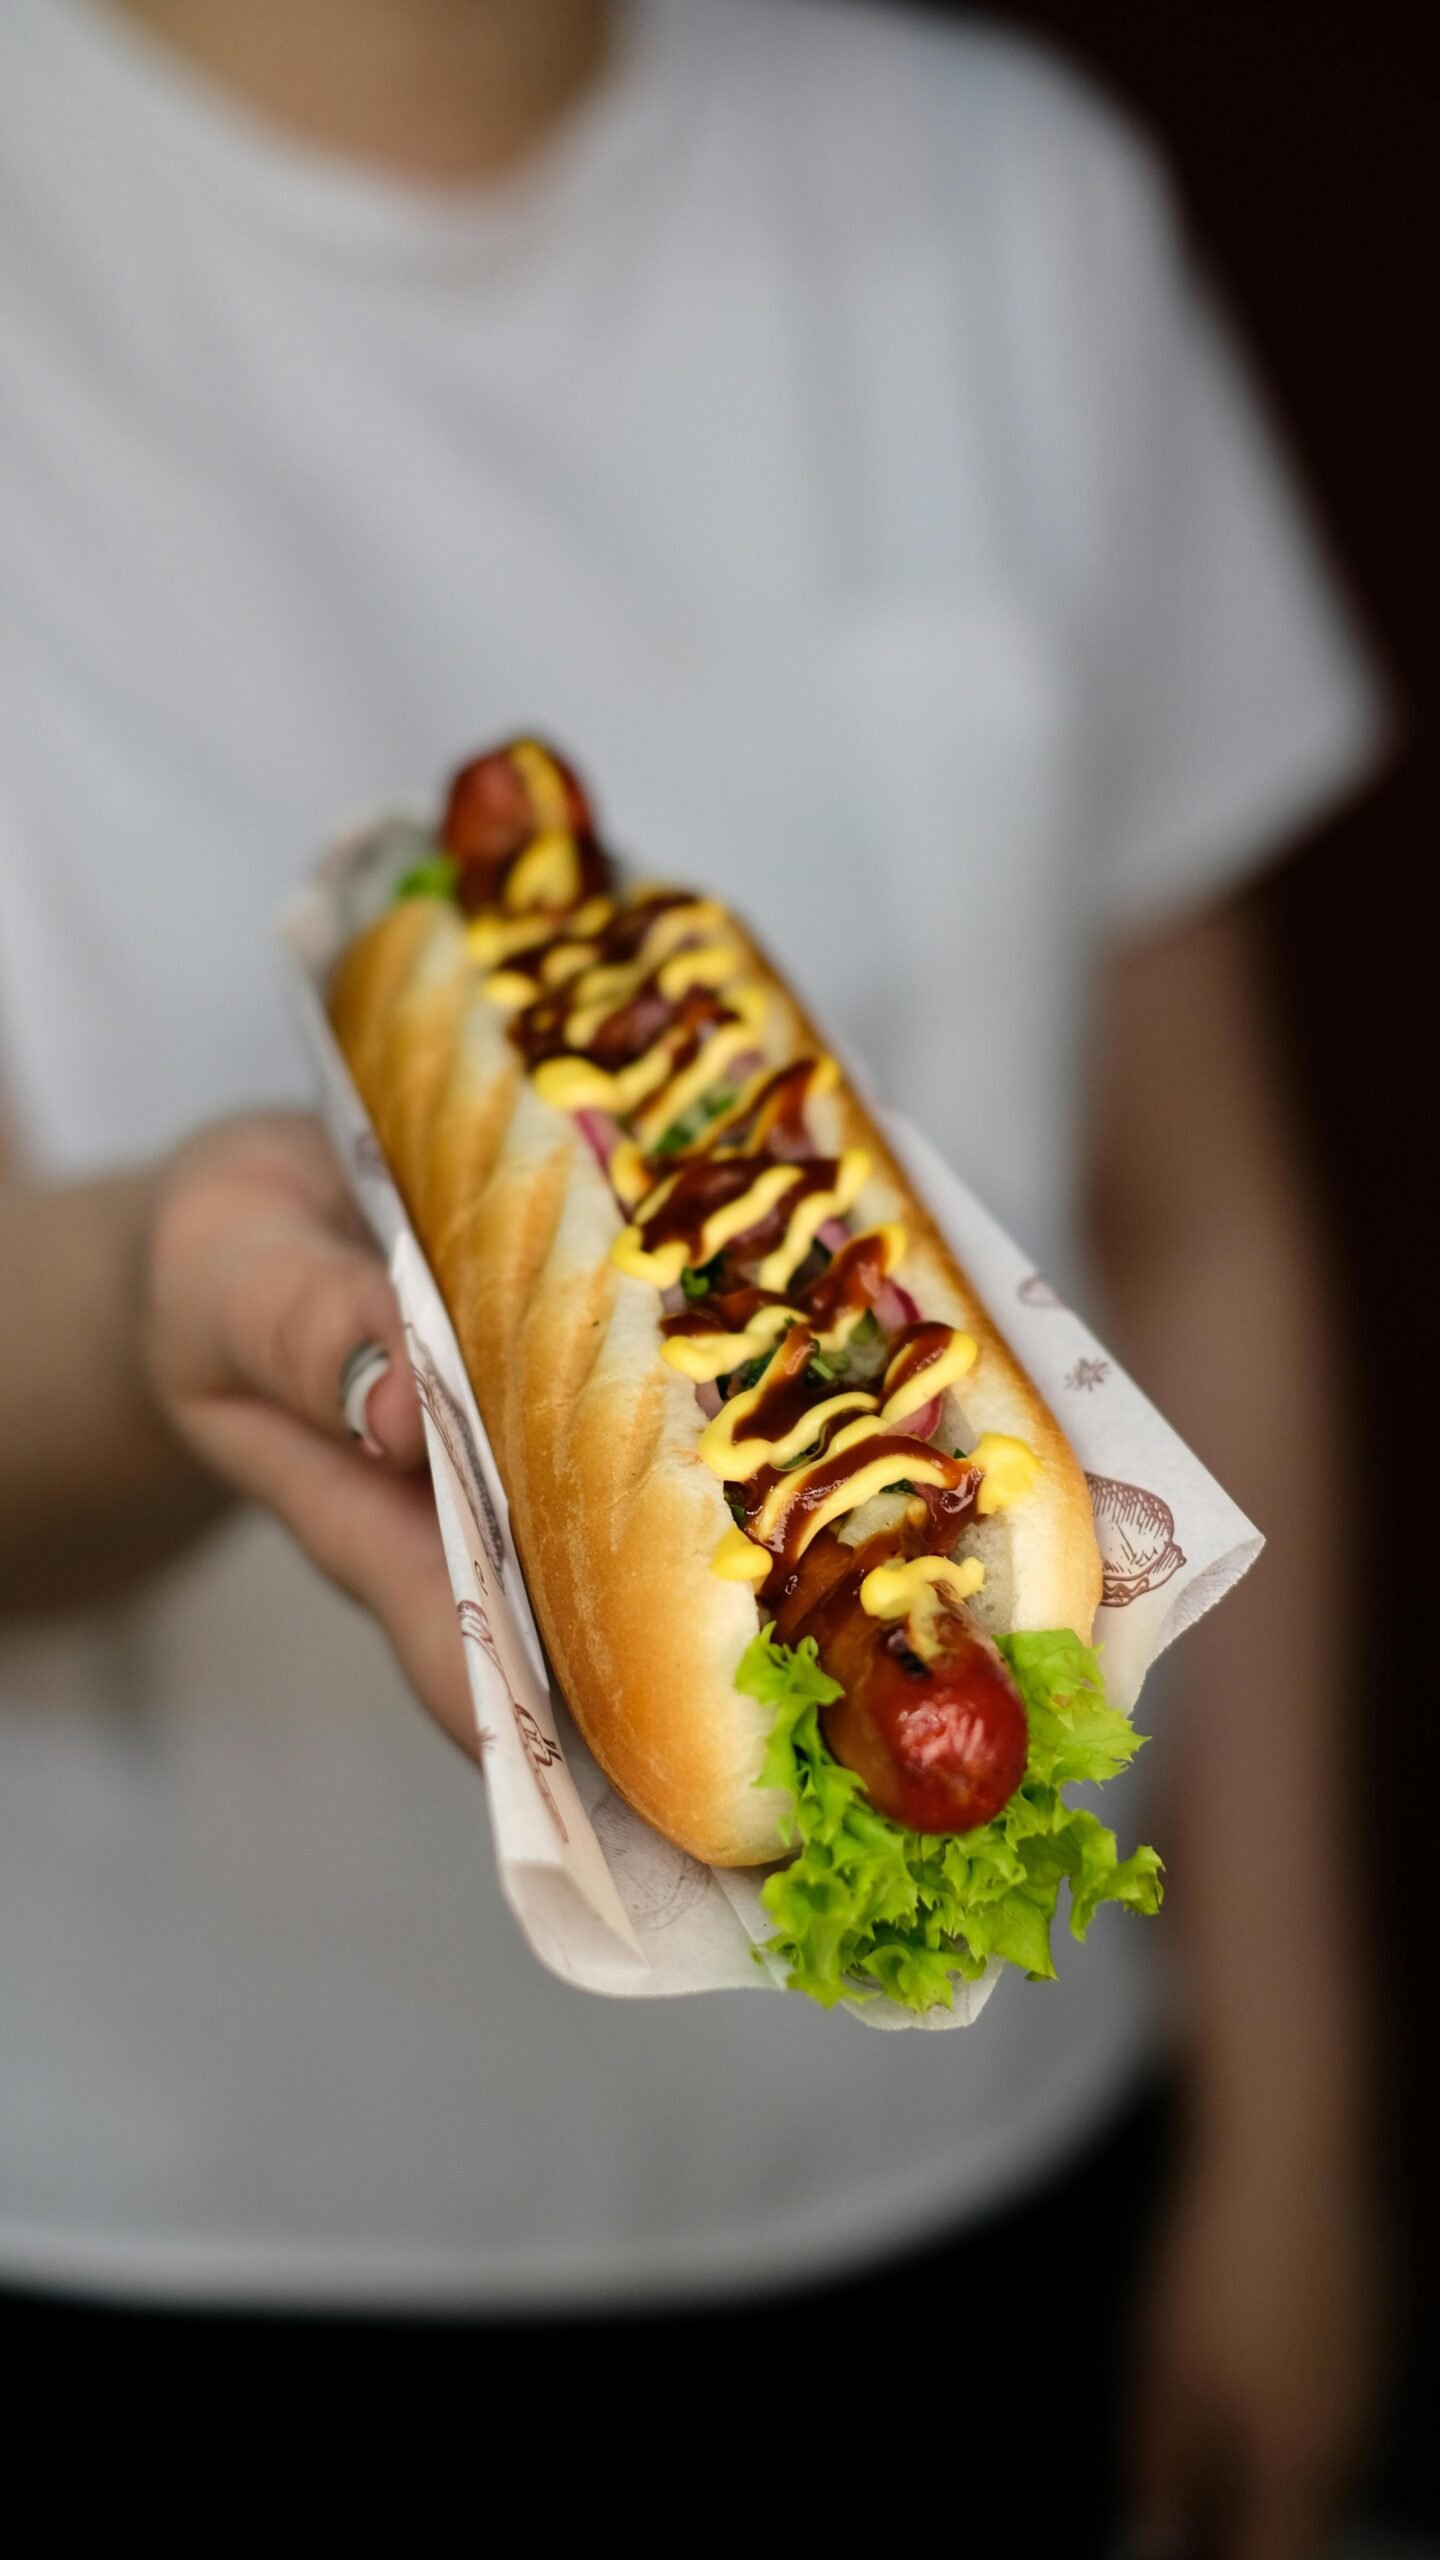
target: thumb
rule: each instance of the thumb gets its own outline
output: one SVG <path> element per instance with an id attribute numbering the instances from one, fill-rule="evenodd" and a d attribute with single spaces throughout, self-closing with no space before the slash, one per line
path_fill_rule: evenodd
<path id="1" fill-rule="evenodd" d="M 208 1453 L 226 1479 L 274 1512 L 318 1568 L 379 1620 L 403 1671 L 421 1701 L 469 1755 L 478 1756 L 476 1723 L 457 1615 L 429 1484 L 370 1467 L 260 1400 L 244 1397 L 208 1407 L 203 1431 Z"/>

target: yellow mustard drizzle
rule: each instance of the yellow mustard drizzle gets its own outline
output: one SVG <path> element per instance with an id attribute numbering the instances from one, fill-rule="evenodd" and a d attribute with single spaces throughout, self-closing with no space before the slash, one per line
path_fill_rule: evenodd
<path id="1" fill-rule="evenodd" d="M 676 1335 L 662 1340 L 662 1355 L 665 1361 L 698 1384 L 713 1382 L 771 1349 L 782 1333 L 798 1320 L 798 1310 L 784 1305 L 761 1307 L 743 1331 L 717 1331 L 712 1333 Z M 816 1337 L 823 1348 L 825 1337 Z"/>
<path id="2" fill-rule="evenodd" d="M 572 833 L 567 826 L 557 826 L 538 833 L 517 858 L 505 881 L 503 895 L 506 908 L 519 914 L 538 905 L 559 909 L 574 901 L 580 885 L 579 853 Z"/>
<path id="3" fill-rule="evenodd" d="M 690 1064 L 678 1073 L 634 1118 L 635 1138 L 641 1150 L 655 1146 L 675 1122 L 682 1120 L 738 1057 L 754 1047 L 756 1025 L 753 1010 L 742 1013 L 739 1021 L 717 1025 Z M 710 1125 L 706 1141 L 718 1140 L 741 1113 L 740 1099 Z M 754 1097 L 768 1079 L 769 1069 L 763 1069 L 747 1080 L 742 1093 Z"/>
<path id="4" fill-rule="evenodd" d="M 760 1261 L 757 1284 L 767 1290 L 783 1291 L 806 1256 L 822 1224 L 843 1214 L 850 1208 L 871 1173 L 871 1160 L 865 1149 L 848 1148 L 840 1158 L 835 1183 L 832 1189 L 811 1192 L 798 1204 L 782 1243 Z"/>
<path id="5" fill-rule="evenodd" d="M 554 944 L 540 959 L 540 985 L 543 992 L 556 991 L 582 974 L 597 960 L 600 946 L 597 942 L 581 939 Z"/>
<path id="6" fill-rule="evenodd" d="M 906 1379 L 885 1397 L 882 1410 L 887 1426 L 896 1427 L 966 1375 L 974 1365 L 978 1348 L 973 1337 L 961 1330 L 952 1330 L 947 1348 L 935 1359 Z M 888 1389 L 892 1373 L 902 1358 L 902 1354 L 890 1363 L 885 1382 Z"/>
<path id="7" fill-rule="evenodd" d="M 493 968 L 507 959 L 530 949 L 540 948 L 552 938 L 553 930 L 552 919 L 526 917 L 508 918 L 496 913 L 484 913 L 471 919 L 466 926 L 466 940 L 469 955 L 481 968 Z"/>
<path id="8" fill-rule="evenodd" d="M 897 1460 L 892 1450 L 848 1475 L 807 1512 L 792 1554 L 797 1562 L 819 1532 L 894 1484 Z M 791 1503 L 802 1503 L 806 1492 L 838 1452 L 853 1444 L 849 1436 L 862 1426 L 850 1425 L 834 1436 L 824 1454 L 806 1468 L 787 1473 L 768 1493 L 754 1524 L 760 1541 L 768 1546 Z M 909 1482 L 944 1488 L 950 1479 L 946 1463 L 938 1452 L 932 1457 L 921 1450 L 904 1461 Z M 877 1417 L 869 1426 L 876 1431 L 882 1430 Z"/>
<path id="9" fill-rule="evenodd" d="M 628 1209 L 637 1207 L 650 1187 L 651 1177 L 647 1160 L 643 1150 L 632 1138 L 620 1140 L 609 1156 L 607 1170 L 611 1186 L 621 1206 Z"/>
<path id="10" fill-rule="evenodd" d="M 745 1424 L 753 1419 L 764 1401 L 765 1381 L 730 1398 L 706 1427 L 698 1443 L 700 1457 L 722 1481 L 747 1482 L 768 1466 L 787 1467 L 809 1447 L 827 1427 L 845 1414 L 856 1415 L 875 1411 L 875 1397 L 861 1390 L 844 1390 L 807 1408 L 789 1429 L 772 1439 L 746 1434 Z"/>
<path id="11" fill-rule="evenodd" d="M 938 1625 L 945 1603 L 960 1604 L 974 1596 L 984 1584 L 984 1568 L 977 1558 L 953 1559 L 927 1553 L 909 1561 L 884 1563 L 872 1569 L 861 1582 L 860 1601 L 866 1613 L 886 1623 L 906 1619 L 908 1641 L 921 1660 L 933 1662 L 939 1650 Z"/>
<path id="12" fill-rule="evenodd" d="M 662 1357 L 696 1383 L 710 1383 L 770 1349 L 783 1332 L 801 1317 L 799 1307 L 777 1303 L 757 1310 L 743 1329 L 674 1335 L 662 1341 Z M 631 1206 L 648 1178 L 640 1151 L 627 1141 L 610 1159 L 610 1177 L 624 1205 Z M 868 1311 L 863 1303 L 841 1308 L 832 1326 L 820 1329 L 809 1316 L 817 1348 L 823 1352 L 842 1351 Z M 903 1258 L 907 1239 L 903 1226 L 892 1222 L 859 1232 L 852 1241 L 858 1244 L 877 1238 L 882 1242 L 882 1274 L 888 1279 Z M 963 1363 L 966 1369 L 973 1364 L 973 1350 Z"/>
<path id="13" fill-rule="evenodd" d="M 611 1248 L 611 1259 L 628 1274 L 650 1280 L 662 1290 L 678 1285 L 685 1268 L 703 1266 L 752 1226 L 758 1225 L 803 1178 L 803 1167 L 798 1164 L 780 1164 L 765 1168 L 741 1195 L 710 1214 L 700 1228 L 698 1246 L 693 1248 L 679 1236 L 648 1252 L 644 1244 L 644 1218 L 661 1204 L 652 1196 L 638 1208 L 636 1222 L 624 1229 Z M 803 1202 L 792 1224 L 799 1225 L 809 1201 Z M 809 1241 L 794 1258 L 802 1259 Z M 762 1280 L 761 1286 L 783 1285 Z"/>
<path id="14" fill-rule="evenodd" d="M 772 1560 L 768 1552 L 753 1541 L 738 1524 L 732 1524 L 723 1537 L 712 1560 L 712 1568 L 721 1578 L 760 1584 L 767 1579 L 771 1569 Z"/>
<path id="15" fill-rule="evenodd" d="M 764 1150 L 773 1118 L 760 1100 L 779 1072 L 772 1061 L 758 1068 L 658 1174 L 652 1152 L 755 1046 L 769 1009 L 764 991 L 746 978 L 725 910 L 713 899 L 685 899 L 659 909 L 630 960 L 606 963 L 599 939 L 617 914 L 617 900 L 600 893 L 573 907 L 559 928 L 553 911 L 578 893 L 579 868 L 562 779 L 543 748 L 524 740 L 516 749 L 541 825 L 506 877 L 503 908 L 470 919 L 466 938 L 488 998 L 507 1011 L 563 989 L 574 998 L 563 1022 L 564 1051 L 541 1059 L 530 1071 L 538 1097 L 563 1111 L 601 1111 L 629 1124 L 609 1158 L 608 1177 L 630 1220 L 610 1250 L 619 1269 L 664 1291 L 770 1217 L 791 1190 L 802 1190 L 780 1241 L 758 1262 L 756 1282 L 783 1302 L 760 1307 L 742 1329 L 678 1334 L 662 1341 L 662 1357 L 698 1387 L 769 1352 L 805 1310 L 782 1299 L 823 1225 L 848 1214 L 869 1178 L 872 1160 L 862 1147 L 844 1149 L 829 1187 L 804 1189 L 807 1159 L 764 1165 L 742 1192 L 704 1217 L 697 1239 L 670 1238 L 652 1250 L 645 1231 L 674 1191 L 682 1167 L 704 1157 L 733 1161 Z M 713 1556 L 717 1575 L 760 1585 L 773 1568 L 771 1543 L 791 1506 L 802 1505 L 831 1462 L 872 1437 L 890 1435 L 968 1374 L 978 1357 L 974 1337 L 956 1328 L 937 1357 L 891 1384 L 905 1348 L 891 1358 L 880 1394 L 849 1387 L 816 1402 L 774 1440 L 746 1429 L 764 1403 L 764 1381 L 731 1397 L 700 1433 L 697 1454 L 722 1482 L 746 1483 L 770 1467 L 782 1470 L 748 1529 L 733 1524 Z M 873 1569 L 862 1584 L 862 1605 L 877 1619 L 908 1618 L 915 1648 L 924 1656 L 942 1605 L 971 1597 L 984 1579 L 979 1561 L 926 1556 Z M 714 1024 L 693 1057 L 678 1063 L 691 1035 L 673 1024 L 625 1066 L 606 1070 L 585 1053 L 607 1021 L 652 979 L 668 1004 L 699 988 L 720 995 L 733 1019 Z M 975 1510 L 986 1516 L 1026 1496 L 1039 1474 L 1039 1461 L 1023 1441 L 987 1432 L 968 1459 L 982 1473 Z M 806 1514 L 792 1556 L 797 1562 L 819 1533 L 893 1487 L 898 1460 L 892 1447 L 833 1486 Z M 945 1458 L 916 1442 L 902 1463 L 916 1488 L 950 1482 Z M 820 1055 L 789 1102 L 796 1109 L 840 1081 L 835 1060 Z M 841 1350 L 867 1311 L 862 1300 L 813 1335 L 821 1351 Z M 881 1239 L 885 1278 L 902 1262 L 909 1242 L 904 1226 L 893 1222 L 863 1232 Z"/>
<path id="16" fill-rule="evenodd" d="M 553 757 L 537 740 L 522 738 L 512 743 L 509 753 L 525 784 L 531 807 L 541 831 L 569 832 L 569 806 L 563 777 Z"/>
<path id="17" fill-rule="evenodd" d="M 566 1019 L 563 1032 L 568 1047 L 587 1049 L 611 1014 L 632 997 L 653 973 L 662 999 L 676 1003 L 692 988 L 720 989 L 736 975 L 740 957 L 734 946 L 713 942 L 678 951 L 655 968 L 652 957 L 644 951 L 634 962 L 598 966 L 579 975 L 573 988 L 578 1001 Z"/>
<path id="18" fill-rule="evenodd" d="M 612 1072 L 581 1055 L 557 1055 L 538 1062 L 531 1079 L 540 1098 L 563 1110 L 601 1110 L 620 1118 L 661 1085 L 685 1038 L 683 1031 L 673 1028 L 663 1033 L 653 1046 L 623 1068 Z"/>
<path id="19" fill-rule="evenodd" d="M 1029 1494 L 1041 1473 L 1040 1461 L 1026 1442 L 1012 1436 L 986 1432 L 969 1455 L 969 1462 L 981 1469 L 982 1479 L 976 1498 L 976 1510 L 983 1517 L 1002 1511 Z"/>
<path id="20" fill-rule="evenodd" d="M 506 1011 L 517 1010 L 534 1000 L 534 982 L 517 969 L 500 967 L 489 974 L 483 983 L 483 992 L 489 1001 Z"/>

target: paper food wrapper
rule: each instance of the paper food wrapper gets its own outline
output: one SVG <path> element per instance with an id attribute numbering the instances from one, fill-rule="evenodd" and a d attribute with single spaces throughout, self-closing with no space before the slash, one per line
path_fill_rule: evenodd
<path id="1" fill-rule="evenodd" d="M 333 962 L 352 935 L 381 911 L 397 878 L 433 844 L 418 817 L 372 821 L 336 846 L 282 920 L 282 938 L 329 1133 L 387 1263 L 402 1313 L 424 1420 L 436 1502 L 469 1671 L 495 1853 L 504 1893 L 537 1958 L 568 1983 L 606 1996 L 653 1997 L 741 1987 L 783 1988 L 783 1971 L 762 1951 L 773 1927 L 759 1897 L 765 1871 L 709 1870 L 648 1828 L 602 1775 L 549 1677 L 509 1524 L 507 1500 L 445 1308 L 328 1025 L 323 996 Z M 1263 1539 L 1108 1353 L 919 1133 L 895 1113 L 882 1113 L 890 1137 L 996 1322 L 1064 1426 L 1088 1476 L 1105 1576 L 1097 1628 L 1111 1701 L 1130 1713 L 1153 1659 L 1234 1585 L 1259 1553 Z M 881 1998 L 843 2009 L 873 2026 L 945 2029 L 974 2021 L 1002 1969 L 997 1959 L 974 1985 L 955 1980 L 954 2009 L 917 2016 Z"/>

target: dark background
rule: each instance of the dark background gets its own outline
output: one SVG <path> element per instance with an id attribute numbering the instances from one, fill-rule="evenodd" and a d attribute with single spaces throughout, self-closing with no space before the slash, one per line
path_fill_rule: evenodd
<path id="1" fill-rule="evenodd" d="M 1300 466 L 1342 572 L 1388 668 L 1404 719 L 1400 748 L 1386 780 L 1274 873 L 1259 895 L 1342 1264 L 1348 1307 L 1348 1359 L 1329 1389 L 1359 1448 L 1354 1551 L 1365 1562 L 1353 1695 L 1362 1776 L 1353 1837 L 1376 1919 L 1386 2051 L 1388 2173 L 1396 2204 L 1407 2337 L 1377 2492 L 1396 2519 L 1440 2531 L 1440 2105 L 1434 2092 L 1435 1847 L 1427 1775 L 1436 1746 L 1436 1452 L 1440 1445 L 1430 1189 L 1439 1166 L 1433 1105 L 1440 998 L 1426 891 L 1440 828 L 1440 745 L 1436 723 L 1433 489 L 1440 460 L 1440 422 L 1431 391 L 1440 254 L 1434 170 L 1438 132 L 1435 15 L 1386 0 L 1046 0 L 986 12 L 1060 48 L 1135 112 L 1164 145 L 1205 259 L 1219 279 Z"/>

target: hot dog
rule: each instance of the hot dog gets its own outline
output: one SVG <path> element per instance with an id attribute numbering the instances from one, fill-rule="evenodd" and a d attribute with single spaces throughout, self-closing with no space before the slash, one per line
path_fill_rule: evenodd
<path id="1" fill-rule="evenodd" d="M 792 1856 L 766 1888 L 793 1981 L 825 2000 L 876 1986 L 923 2009 L 998 1954 L 1048 1972 L 1048 1924 L 1064 1876 L 1079 1927 L 1101 1898 L 1154 1908 L 1159 1864 L 1148 1850 L 1120 1860 L 1108 1831 L 1061 1798 L 1066 1778 L 1110 1774 L 1136 1747 L 1127 1723 L 1104 1706 L 1089 1640 L 1102 1579 L 1085 1481 L 1072 1451 L 791 992 L 738 922 L 713 897 L 632 883 L 608 858 L 580 779 L 555 751 L 526 738 L 475 759 L 454 777 L 432 851 L 402 880 L 394 904 L 341 955 L 330 994 L 335 1031 L 443 1289 L 504 1480 L 543 1638 L 585 1738 L 615 1785 L 653 1826 L 709 1864 L 753 1866 Z"/>

